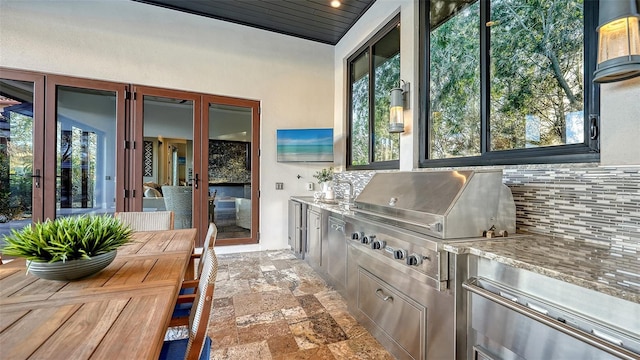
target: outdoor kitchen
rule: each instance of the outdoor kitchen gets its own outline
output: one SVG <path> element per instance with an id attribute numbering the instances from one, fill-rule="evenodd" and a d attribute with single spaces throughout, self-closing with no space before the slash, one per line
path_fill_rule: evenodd
<path id="1" fill-rule="evenodd" d="M 350 311 L 398 359 L 457 359 L 565 358 L 636 359 L 640 351 L 639 296 L 636 279 L 640 271 L 634 248 L 622 242 L 607 244 L 600 239 L 608 229 L 612 238 L 633 230 L 621 217 L 607 219 L 590 212 L 558 214 L 552 225 L 543 227 L 536 220 L 538 211 L 553 213 L 558 203 L 570 197 L 576 200 L 571 209 L 610 201 L 610 206 L 632 212 L 638 211 L 637 189 L 619 192 L 638 172 L 617 170 L 617 177 L 608 176 L 609 169 L 560 169 L 543 173 L 558 180 L 552 184 L 528 175 L 538 170 L 531 168 L 379 173 L 341 173 L 336 176 L 355 185 L 355 201 L 347 205 L 350 187 L 336 185 L 341 201 L 325 202 L 306 197 L 293 197 L 291 201 L 307 205 L 309 214 L 320 213 L 320 240 L 310 241 L 317 227 L 308 222 L 306 243 L 298 247 L 306 261 L 346 298 Z M 597 232 L 569 225 L 584 222 L 584 218 L 609 222 Z M 551 197 L 548 201 L 528 202 L 545 196 Z M 577 196 L 588 189 L 591 197 Z M 593 211 L 612 213 L 604 208 Z M 618 187 L 608 185 L 620 181 Z"/>

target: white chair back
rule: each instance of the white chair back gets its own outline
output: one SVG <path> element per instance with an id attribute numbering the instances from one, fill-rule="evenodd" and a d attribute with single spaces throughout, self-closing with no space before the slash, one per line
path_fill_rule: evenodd
<path id="1" fill-rule="evenodd" d="M 195 312 L 192 308 L 189 319 L 189 338 L 185 358 L 189 360 L 195 360 L 199 358 L 207 335 L 208 325 L 213 305 L 213 297 L 218 267 L 218 262 L 213 248 L 208 248 L 203 250 L 202 260 L 204 264 L 196 292 L 194 302 Z"/>
<path id="2" fill-rule="evenodd" d="M 138 231 L 170 230 L 174 228 L 174 214 L 170 211 L 162 211 L 158 212 L 117 212 L 113 216 L 133 229 L 131 230 Z"/>

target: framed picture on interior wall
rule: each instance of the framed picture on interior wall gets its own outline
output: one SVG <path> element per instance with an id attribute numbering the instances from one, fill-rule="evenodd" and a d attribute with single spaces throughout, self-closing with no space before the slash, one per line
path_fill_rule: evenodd
<path id="1" fill-rule="evenodd" d="M 153 177 L 153 141 L 143 141 L 143 177 Z"/>
<path id="2" fill-rule="evenodd" d="M 277 142 L 277 162 L 333 162 L 333 128 L 319 128 L 317 129 L 278 129 L 276 134 Z"/>
<path id="3" fill-rule="evenodd" d="M 231 183 L 249 183 L 251 179 L 250 151 L 250 143 L 237 141 L 215 140 L 209 140 L 209 182 L 220 183 L 226 182 Z"/>

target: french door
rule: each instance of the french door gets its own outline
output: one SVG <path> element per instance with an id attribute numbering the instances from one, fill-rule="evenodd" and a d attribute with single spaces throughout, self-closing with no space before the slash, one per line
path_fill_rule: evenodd
<path id="1" fill-rule="evenodd" d="M 124 208 L 124 195 L 122 189 L 126 184 L 125 178 L 127 161 L 124 147 L 120 146 L 125 135 L 126 119 L 125 97 L 128 86 L 124 84 L 56 76 L 46 76 L 46 90 L 44 154 L 44 194 L 43 201 L 45 218 L 90 214 L 111 213 Z"/>
<path id="2" fill-rule="evenodd" d="M 41 221 L 45 218 L 43 203 L 44 186 L 42 182 L 44 173 L 44 76 L 17 71 L 1 71 L 0 76 L 0 239 L 9 234 L 12 229 L 19 229 L 29 224 L 33 221 Z"/>
<path id="3" fill-rule="evenodd" d="M 126 84 L 18 71 L 1 68 L 0 76 L 0 236 L 34 222 L 65 216 L 102 213 L 111 214 L 117 211 L 175 211 L 175 228 L 197 228 L 202 236 L 211 221 L 219 227 L 218 245 L 258 243 L 259 175 L 259 101 L 248 100 Z"/>
<path id="4" fill-rule="evenodd" d="M 259 105 L 259 101 L 217 96 L 203 96 L 202 142 L 203 166 L 202 172 L 209 190 L 208 203 L 201 203 L 202 206 L 208 205 L 207 217 L 218 226 L 218 235 L 216 244 L 228 245 L 258 243 L 259 215 Z"/>
<path id="5" fill-rule="evenodd" d="M 206 224 L 199 215 L 202 211 L 201 200 L 206 198 L 207 191 L 206 186 L 202 186 L 202 171 L 201 138 L 194 134 L 200 134 L 200 110 L 201 96 L 193 93 L 148 87 L 133 86 L 133 119 L 130 129 L 131 136 L 132 162 L 130 169 L 131 194 L 129 208 L 138 211 L 174 211 L 174 228 L 198 228 L 201 234 L 206 233 Z"/>
<path id="6" fill-rule="evenodd" d="M 25 72 L 1 69 L 0 78 L 0 93 L 2 105 L 0 124 L 0 234 L 7 234 L 12 229 L 21 228 L 31 223 L 62 216 L 72 216 L 90 213 L 112 213 L 123 206 L 123 197 L 117 193 L 118 186 L 123 188 L 124 168 L 116 165 L 124 162 L 124 154 L 117 145 L 118 139 L 124 138 L 126 85 L 114 83 L 54 76 L 46 76 Z"/>
<path id="7" fill-rule="evenodd" d="M 176 228 L 198 228 L 201 234 L 205 233 L 210 222 L 214 222 L 218 227 L 217 245 L 258 243 L 259 125 L 258 107 L 260 102 L 255 101 L 139 86 L 133 86 L 132 121 L 126 147 L 132 151 L 129 182 L 127 209 L 139 211 L 174 211 Z"/>

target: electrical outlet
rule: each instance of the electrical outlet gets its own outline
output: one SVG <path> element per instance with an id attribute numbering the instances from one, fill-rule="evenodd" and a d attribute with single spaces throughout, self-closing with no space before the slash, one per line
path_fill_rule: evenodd
<path id="1" fill-rule="evenodd" d="M 283 183 L 281 182 L 276 182 L 276 190 L 283 190 Z"/>
<path id="2" fill-rule="evenodd" d="M 310 183 L 306 183 L 306 190 L 311 191 L 315 190 L 314 189 L 314 185 L 313 182 L 308 182 Z"/>

